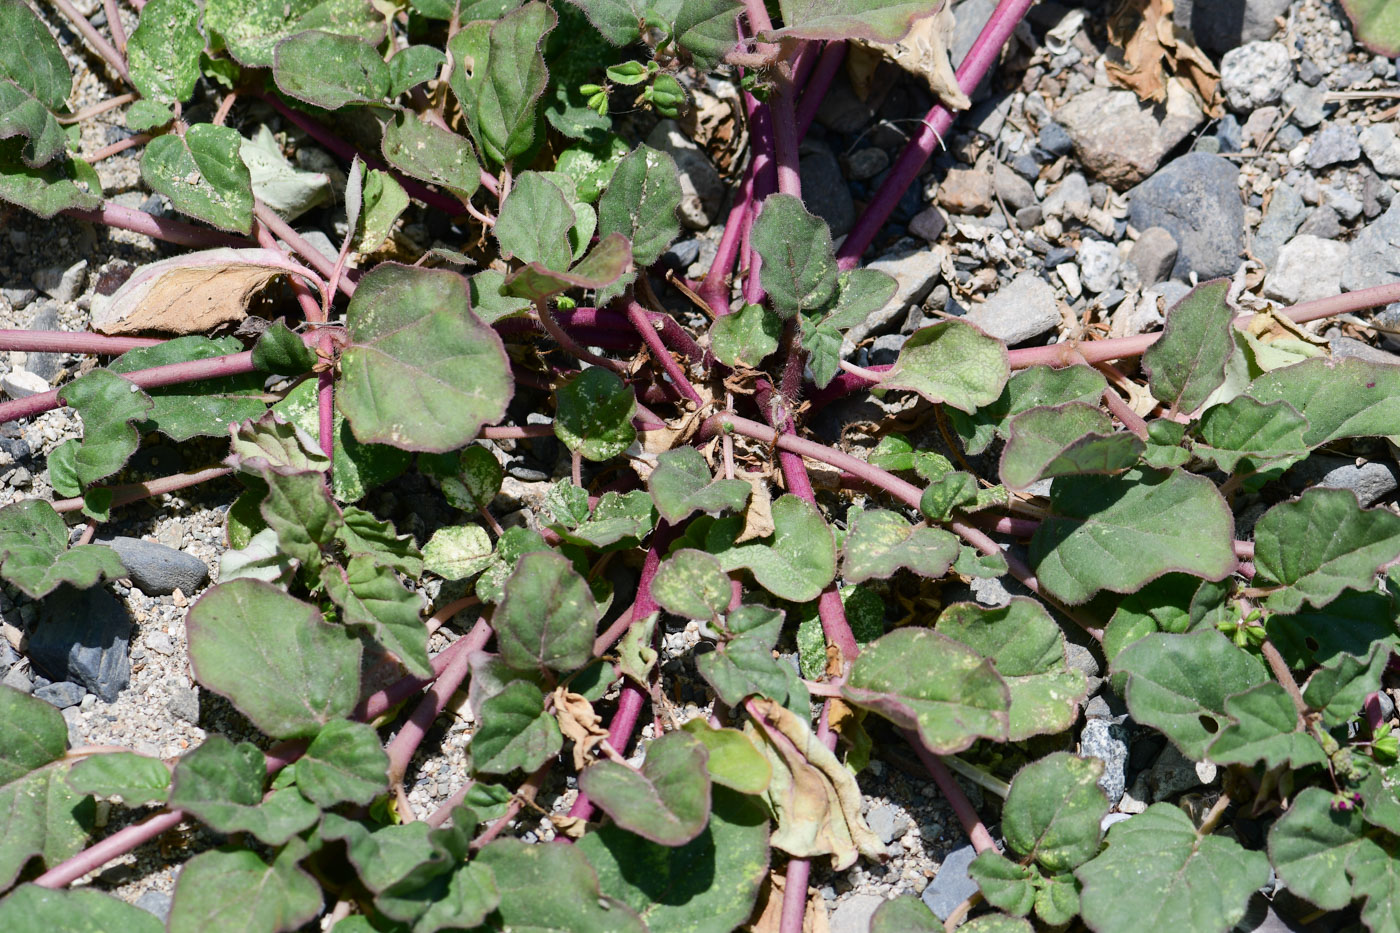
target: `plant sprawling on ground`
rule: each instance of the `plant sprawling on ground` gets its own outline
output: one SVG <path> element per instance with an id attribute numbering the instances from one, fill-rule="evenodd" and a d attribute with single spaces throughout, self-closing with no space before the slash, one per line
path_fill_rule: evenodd
<path id="1" fill-rule="evenodd" d="M 70 151 L 72 75 L 58 44 L 23 0 L 0 0 L 0 198 L 47 218 L 62 212 L 192 247 L 141 270 L 111 298 L 126 313 L 284 281 L 298 310 L 248 343 L 196 335 L 162 342 L 28 332 L 30 346 L 116 356 L 54 392 L 0 404 L 0 422 L 70 405 L 85 429 L 48 458 L 57 503 L 31 499 L 0 509 L 0 578 L 30 599 L 123 576 L 122 563 L 90 533 L 124 503 L 230 474 L 240 483 L 219 580 L 188 609 L 189 659 L 199 684 L 228 701 L 267 742 L 211 737 L 174 762 L 109 748 L 70 749 L 59 711 L 6 686 L 0 700 L 0 930 L 156 929 L 151 915 L 73 881 L 184 822 L 229 837 L 182 867 L 168 929 L 293 931 L 330 914 L 335 930 L 731 930 L 749 923 L 762 888 L 786 879 L 769 930 L 801 931 L 812 859 L 843 869 L 887 854 L 864 820 L 855 776 L 885 743 L 908 742 L 951 803 L 977 852 L 972 930 L 1085 926 L 1095 931 L 1227 931 L 1272 872 L 1294 894 L 1329 912 L 1355 904 L 1370 931 L 1400 930 L 1400 764 L 1374 698 L 1399 637 L 1400 518 L 1338 490 L 1314 489 L 1276 503 L 1237 541 L 1235 501 L 1327 444 L 1400 434 L 1400 370 L 1356 359 L 1284 361 L 1241 326 L 1224 281 L 1202 283 L 1171 312 L 1163 334 L 1015 351 L 957 319 L 918 330 L 882 372 L 845 362 L 844 333 L 893 299 L 895 280 L 858 262 L 953 118 L 937 106 L 840 248 L 802 201 L 796 147 L 851 38 L 893 42 L 938 2 L 634 0 L 147 0 L 129 38 L 109 3 L 115 43 L 72 19 L 123 82 L 144 182 L 189 220 L 154 218 L 104 201 L 95 171 Z M 711 321 L 697 334 L 658 308 L 648 276 L 678 233 L 683 190 L 671 156 L 613 133 L 618 112 L 644 106 L 674 117 L 687 105 L 682 69 L 741 75 L 753 151 L 708 276 L 678 285 Z M 1225 775 L 1220 796 L 1196 812 L 1160 802 L 1106 830 L 1100 761 L 1073 754 L 1086 677 L 1067 663 L 1066 628 L 1099 648 L 1134 720 Z M 222 121 L 239 99 L 262 98 L 346 160 L 347 231 L 337 259 L 325 258 L 254 192 L 240 134 Z M 953 460 L 882 426 L 866 459 L 807 438 L 804 419 L 852 392 L 915 393 L 953 444 Z M 431 723 L 469 681 L 471 781 L 437 813 L 415 819 L 403 785 Z M 492 446 L 542 438 L 563 443 L 573 462 L 529 525 L 502 526 L 491 510 L 504 478 Z M 461 519 L 417 542 L 356 502 L 411 468 L 429 477 Z M 411 264 L 346 265 L 380 246 L 412 198 L 463 223 L 476 239 Z M 690 659 L 713 702 L 709 715 L 680 722 L 655 644 L 663 613 L 696 621 L 708 649 Z M 120 482 L 130 459 L 149 436 L 228 439 L 223 464 L 142 484 Z M 554 772 L 576 776 L 578 796 L 548 844 L 506 836 Z M 974 89 L 1031 3 L 1002 0 L 957 77 Z M 1020 593 L 1001 609 L 958 602 L 933 612 L 939 581 L 999 577 Z M 1389 285 L 1289 309 L 1298 323 L 1400 299 Z M 872 930 L 941 929 L 916 899 L 882 906 Z M 922 608 L 898 627 L 853 608 L 898 588 Z M 1001 797 L 999 846 L 950 771 Z M 94 797 L 147 813 L 94 842 Z M 1352 2 L 1377 35 L 1398 28 L 1384 4 Z M 190 122 L 183 108 L 198 94 L 222 98 L 208 122 Z M 547 422 L 510 423 L 517 394 L 548 414 Z M 977 476 L 966 459 L 998 448 L 995 476 Z M 1141 356 L 1144 389 L 1107 364 Z M 636 589 L 618 587 L 607 565 L 638 567 Z M 79 513 L 89 529 L 72 545 L 63 515 Z M 644 717 L 657 721 L 649 742 L 629 759 Z M 774 657 L 796 643 L 800 671 Z"/>

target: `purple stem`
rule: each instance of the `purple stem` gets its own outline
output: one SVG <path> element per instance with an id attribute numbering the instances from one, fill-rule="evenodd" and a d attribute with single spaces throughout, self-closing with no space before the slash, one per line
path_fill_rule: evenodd
<path id="1" fill-rule="evenodd" d="M 254 211 L 256 218 L 272 233 L 284 242 L 324 278 L 328 280 L 335 276 L 335 261 L 324 255 L 300 235 L 282 218 L 260 201 L 256 201 Z M 355 285 L 351 273 L 339 276 L 337 284 L 339 290 L 348 297 L 354 297 Z"/>
<path id="2" fill-rule="evenodd" d="M 903 730 L 905 736 L 941 791 L 948 800 L 974 848 L 979 853 L 995 848 L 994 841 L 969 800 L 941 760 L 924 746 L 917 733 L 910 730 Z"/>
<path id="3" fill-rule="evenodd" d="M 85 333 L 58 331 L 35 331 L 3 328 L 0 332 L 0 349 L 33 352 L 77 353 L 119 356 L 131 350 L 155 346 L 165 342 L 161 339 L 129 337 L 116 337 Z"/>
<path id="4" fill-rule="evenodd" d="M 408 676 L 368 696 L 357 706 L 351 717 L 359 721 L 373 721 L 423 689 L 431 680 Z M 434 678 L 440 676 L 457 657 L 465 657 L 484 648 L 491 635 L 491 628 L 485 620 L 479 620 L 468 634 L 458 639 L 431 659 Z"/>
<path id="5" fill-rule="evenodd" d="M 130 83 L 130 77 L 127 65 L 122 56 L 112 46 L 68 0 L 53 0 L 54 4 L 78 31 L 109 65 L 119 74 L 123 81 Z"/>
<path id="6" fill-rule="evenodd" d="M 254 245 L 249 239 L 233 234 L 208 229 L 168 218 L 158 218 L 144 212 L 107 201 L 97 210 L 70 208 L 62 213 L 77 219 L 138 233 L 159 240 L 199 249 L 224 247 L 245 248 Z"/>
<path id="7" fill-rule="evenodd" d="M 295 110 L 287 105 L 275 94 L 269 93 L 262 98 L 283 116 L 345 162 L 350 164 L 357 155 L 368 167 L 390 172 L 409 195 L 422 201 L 429 206 L 455 216 L 465 213 L 461 203 L 451 196 L 433 190 L 393 169 L 377 157 L 362 152 L 308 115 Z"/>
<path id="8" fill-rule="evenodd" d="M 797 128 L 800 137 L 805 137 L 834 79 L 845 59 L 846 51 L 846 41 L 841 40 L 828 42 L 825 46 L 809 80 L 797 80 L 796 85 L 804 89 L 796 114 Z"/>
<path id="9" fill-rule="evenodd" d="M 704 405 L 704 401 L 682 368 L 674 359 L 642 307 L 630 298 L 627 303 L 627 313 L 637 332 L 650 351 L 653 358 L 664 371 L 678 391 L 699 408 Z"/>
<path id="10" fill-rule="evenodd" d="M 52 889 L 63 887 L 175 827 L 186 818 L 183 809 L 154 814 L 141 822 L 124 828 L 47 871 L 34 880 L 35 885 Z"/>
<path id="11" fill-rule="evenodd" d="M 713 263 L 696 292 L 716 318 L 730 312 L 730 276 L 741 251 L 747 231 L 746 221 L 751 207 L 754 182 L 751 170 L 746 174 L 730 212 Z"/>
<path id="12" fill-rule="evenodd" d="M 918 133 L 904 148 L 885 181 L 851 230 L 838 253 L 838 260 L 843 270 L 853 268 L 866 248 L 870 245 L 952 125 L 954 114 L 941 104 L 935 104 L 925 117 Z M 1001 0 L 956 72 L 959 87 L 970 96 L 997 59 L 1001 50 L 1035 0 Z"/>
<path id="13" fill-rule="evenodd" d="M 112 494 L 111 506 L 117 506 L 186 488 L 230 474 L 233 469 L 225 467 L 214 467 L 198 471 L 183 473 L 144 482 L 109 487 Z M 81 510 L 86 503 L 84 499 L 80 497 L 53 501 L 52 506 L 56 512 L 62 513 Z"/>
<path id="14" fill-rule="evenodd" d="M 386 749 L 390 762 L 388 772 L 391 784 L 396 785 L 402 781 L 414 754 L 437 717 L 466 678 L 469 672 L 470 653 L 462 650 L 453 657 L 425 694 L 418 705 Z"/>
<path id="15" fill-rule="evenodd" d="M 773 145 L 776 162 L 776 182 L 778 191 L 801 198 L 797 125 L 793 109 L 794 77 L 783 63 L 779 63 L 775 80 L 775 86 L 766 108 L 772 125 Z M 746 10 L 750 26 L 755 35 L 771 31 L 773 27 L 764 0 L 746 0 Z M 804 54 L 809 44 L 804 42 L 796 53 L 798 60 L 811 62 L 810 53 Z M 793 73 L 804 70 L 800 62 L 794 62 Z"/>

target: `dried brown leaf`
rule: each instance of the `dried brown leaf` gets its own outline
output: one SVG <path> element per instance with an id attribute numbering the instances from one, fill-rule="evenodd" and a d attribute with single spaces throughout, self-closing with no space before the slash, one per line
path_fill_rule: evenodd
<path id="1" fill-rule="evenodd" d="M 580 694 L 572 693 L 563 686 L 556 688 L 552 696 L 555 717 L 564 736 L 574 742 L 573 753 L 575 770 L 582 770 L 592 759 L 592 751 L 608 738 L 608 732 L 602 725 L 602 718 L 597 715 L 588 699 Z"/>
<path id="2" fill-rule="evenodd" d="M 739 543 L 766 538 L 775 533 L 776 527 L 772 515 L 772 496 L 765 474 L 746 471 L 738 471 L 735 477 L 749 482 L 752 490 L 744 515 L 745 522 L 743 530 L 735 542 Z"/>
<path id="3" fill-rule="evenodd" d="M 745 928 L 750 933 L 780 933 L 782 908 L 786 887 L 785 874 L 770 870 L 768 877 L 760 892 L 753 921 Z M 808 886 L 807 902 L 803 920 L 802 933 L 829 933 L 829 919 L 824 897 L 818 889 Z"/>
<path id="4" fill-rule="evenodd" d="M 872 88 L 879 65 L 886 58 L 907 72 L 924 80 L 937 98 L 954 112 L 970 108 L 970 100 L 959 86 L 949 52 L 955 21 L 950 3 L 945 3 L 937 13 L 914 22 L 908 34 L 895 43 L 881 43 L 858 40 L 852 42 L 848 50 L 847 69 L 853 88 L 862 99 L 867 98 Z"/>
<path id="5" fill-rule="evenodd" d="M 1189 31 L 1176 25 L 1173 20 L 1174 0 L 1124 0 L 1108 21 L 1109 40 L 1122 51 L 1122 61 L 1108 60 L 1106 67 L 1110 79 L 1121 86 L 1134 91 L 1141 100 L 1163 103 L 1167 100 L 1167 80 L 1172 75 L 1180 77 L 1207 113 L 1218 117 L 1223 111 L 1218 88 L 1220 76 L 1212 62 L 1195 44 Z"/>

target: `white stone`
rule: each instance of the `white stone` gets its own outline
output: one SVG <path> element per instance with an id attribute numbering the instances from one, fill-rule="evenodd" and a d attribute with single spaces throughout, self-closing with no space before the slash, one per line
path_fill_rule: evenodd
<path id="1" fill-rule="evenodd" d="M 1093 293 L 1103 293 L 1119 285 L 1121 260 L 1115 245 L 1101 240 L 1087 239 L 1082 242 L 1077 256 L 1080 275 L 1084 288 Z"/>
<path id="2" fill-rule="evenodd" d="M 15 370 L 0 378 L 0 388 L 10 397 L 14 399 L 20 399 L 50 391 L 51 387 L 49 383 L 39 375 L 23 370 Z"/>
<path id="3" fill-rule="evenodd" d="M 1389 124 L 1374 124 L 1362 130 L 1358 139 L 1363 151 L 1375 170 L 1385 176 L 1400 176 L 1400 139 Z"/>
<path id="4" fill-rule="evenodd" d="M 1067 262 L 1057 265 L 1054 271 L 1061 281 L 1072 299 L 1077 299 L 1082 295 L 1083 291 L 1079 268 L 1074 262 Z"/>
<path id="5" fill-rule="evenodd" d="M 1231 50 L 1224 55 L 1221 61 L 1221 88 L 1231 109 L 1246 113 L 1279 100 L 1292 79 L 1293 69 L 1287 47 L 1280 43 L 1255 41 Z"/>
<path id="6" fill-rule="evenodd" d="M 1263 290 L 1265 296 L 1287 304 L 1330 297 L 1341 293 L 1341 277 L 1349 250 L 1346 244 L 1305 234 L 1296 236 L 1281 249 L 1273 268 L 1266 277 Z"/>

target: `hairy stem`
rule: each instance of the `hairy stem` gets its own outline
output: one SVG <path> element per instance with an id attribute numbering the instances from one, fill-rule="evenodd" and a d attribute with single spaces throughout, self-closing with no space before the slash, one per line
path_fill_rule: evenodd
<path id="1" fill-rule="evenodd" d="M 190 487 L 231 474 L 233 469 L 226 467 L 213 467 L 202 470 L 187 472 L 148 481 L 110 487 L 112 494 L 111 506 L 115 507 Z M 63 513 L 81 510 L 86 502 L 82 497 L 53 501 L 52 506 L 56 512 Z"/>
<path id="2" fill-rule="evenodd" d="M 131 337 L 114 337 L 88 333 L 57 331 L 38 331 L 15 329 L 0 329 L 0 350 L 10 350 L 36 352 L 74 353 L 117 356 L 132 350 L 159 345 L 166 342 L 160 339 Z"/>
<path id="3" fill-rule="evenodd" d="M 154 839 L 179 825 L 186 818 L 183 809 L 156 813 L 141 822 L 127 827 L 109 836 L 49 870 L 34 880 L 35 885 L 56 890 L 70 884 L 90 872 Z"/>
<path id="4" fill-rule="evenodd" d="M 628 299 L 627 304 L 627 315 L 650 352 L 652 357 L 663 370 L 683 396 L 697 407 L 702 407 L 705 402 L 682 368 L 674 359 L 643 308 L 634 300 Z"/>
<path id="5" fill-rule="evenodd" d="M 391 785 L 401 784 L 414 754 L 434 722 L 452 696 L 465 680 L 469 672 L 469 652 L 463 651 L 455 655 L 427 691 L 409 718 L 386 748 L 389 758 L 389 778 Z"/>
<path id="6" fill-rule="evenodd" d="M 52 0 L 55 6 L 103 59 L 108 63 L 124 82 L 130 84 L 130 75 L 124 58 L 68 0 Z"/>
<path id="7" fill-rule="evenodd" d="M 198 249 L 208 249 L 221 247 L 246 248 L 253 245 L 250 240 L 236 235 L 213 230 L 166 218 L 158 218 L 144 212 L 107 201 L 97 210 L 67 209 L 62 213 L 73 218 L 138 233 L 154 239 Z"/>
<path id="8" fill-rule="evenodd" d="M 804 89 L 796 113 L 797 129 L 800 137 L 806 135 L 835 77 L 844 62 L 846 54 L 846 42 L 841 40 L 827 42 L 809 80 L 796 82 Z"/>

